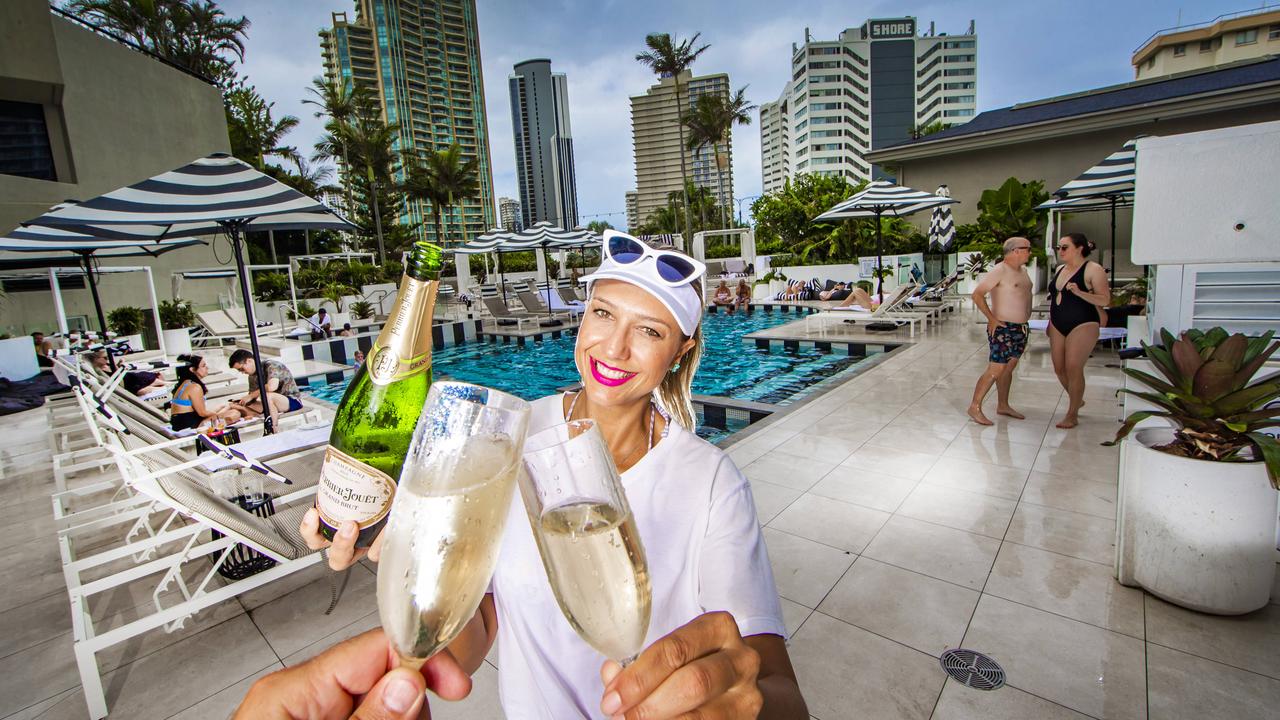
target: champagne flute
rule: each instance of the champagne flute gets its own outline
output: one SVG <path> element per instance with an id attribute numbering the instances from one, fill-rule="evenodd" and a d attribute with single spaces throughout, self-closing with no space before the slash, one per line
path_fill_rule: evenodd
<path id="1" fill-rule="evenodd" d="M 627 666 L 642 649 L 650 620 L 651 592 L 645 553 L 614 462 L 595 421 L 583 419 L 556 426 L 529 437 L 524 458 L 525 472 L 519 475 L 521 493 L 546 572 L 562 612 L 579 636 L 598 652 Z"/>
<path id="2" fill-rule="evenodd" d="M 405 666 L 416 668 L 451 642 L 475 614 L 493 572 L 512 498 L 529 416 L 529 403 L 508 394 L 465 383 L 435 382 L 431 387 L 407 453 L 383 539 L 377 579 L 377 596 L 381 624 Z"/>

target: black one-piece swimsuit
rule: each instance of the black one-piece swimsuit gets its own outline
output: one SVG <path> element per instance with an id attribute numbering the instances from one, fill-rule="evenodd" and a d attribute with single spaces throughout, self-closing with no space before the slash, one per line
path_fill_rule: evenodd
<path id="1" fill-rule="evenodd" d="M 1058 271 L 1049 287 L 1050 323 L 1065 337 L 1078 326 L 1088 323 L 1100 323 L 1099 314 L 1096 307 L 1073 293 L 1057 289 L 1057 276 L 1062 271 Z M 1064 285 L 1074 282 L 1080 289 L 1085 287 L 1085 270 L 1089 263 L 1085 262 Z"/>

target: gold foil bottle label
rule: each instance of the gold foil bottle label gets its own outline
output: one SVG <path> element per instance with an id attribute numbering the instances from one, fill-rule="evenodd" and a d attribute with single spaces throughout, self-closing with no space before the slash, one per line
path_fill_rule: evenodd
<path id="1" fill-rule="evenodd" d="M 367 363 L 369 376 L 373 383 L 385 386 L 405 377 L 424 371 L 430 367 L 432 344 L 432 320 L 438 282 L 416 280 L 406 275 L 402 279 L 400 291 L 403 295 L 397 303 L 395 313 L 387 322 L 372 349 Z"/>
<path id="2" fill-rule="evenodd" d="M 396 489 L 396 483 L 390 476 L 329 445 L 326 451 L 317 490 L 317 507 L 323 522 L 336 529 L 346 522 L 355 521 L 362 530 L 379 522 L 389 513 Z"/>

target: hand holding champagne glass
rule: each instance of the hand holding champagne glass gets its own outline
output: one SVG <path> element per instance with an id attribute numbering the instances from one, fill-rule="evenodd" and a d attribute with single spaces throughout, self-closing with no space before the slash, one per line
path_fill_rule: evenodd
<path id="1" fill-rule="evenodd" d="M 577 420 L 542 431 L 529 439 L 524 460 L 526 472 L 520 475 L 521 492 L 545 569 L 562 612 L 582 639 L 602 654 L 625 665 L 635 658 L 643 647 L 650 619 L 651 591 L 644 551 L 614 463 L 597 425 L 591 420 Z"/>
<path id="2" fill-rule="evenodd" d="M 464 383 L 434 383 L 431 388 L 406 456 L 382 543 L 377 582 L 378 607 L 383 628 L 405 664 L 415 668 L 451 642 L 475 614 L 493 572 L 512 495 L 529 416 L 529 403 L 504 393 Z"/>

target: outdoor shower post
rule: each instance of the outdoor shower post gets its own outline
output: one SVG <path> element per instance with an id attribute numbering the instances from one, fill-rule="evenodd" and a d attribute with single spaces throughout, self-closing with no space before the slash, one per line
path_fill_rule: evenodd
<path id="1" fill-rule="evenodd" d="M 241 292 L 244 303 L 252 354 L 255 365 L 255 374 L 258 380 L 259 400 L 262 408 L 264 423 L 264 435 L 273 434 L 274 430 L 266 385 L 266 379 L 257 337 L 257 328 L 253 310 L 253 302 L 248 288 L 247 277 L 248 270 L 244 262 L 241 244 L 241 224 L 236 222 L 227 222 L 225 226 L 230 239 L 237 267 Z"/>

